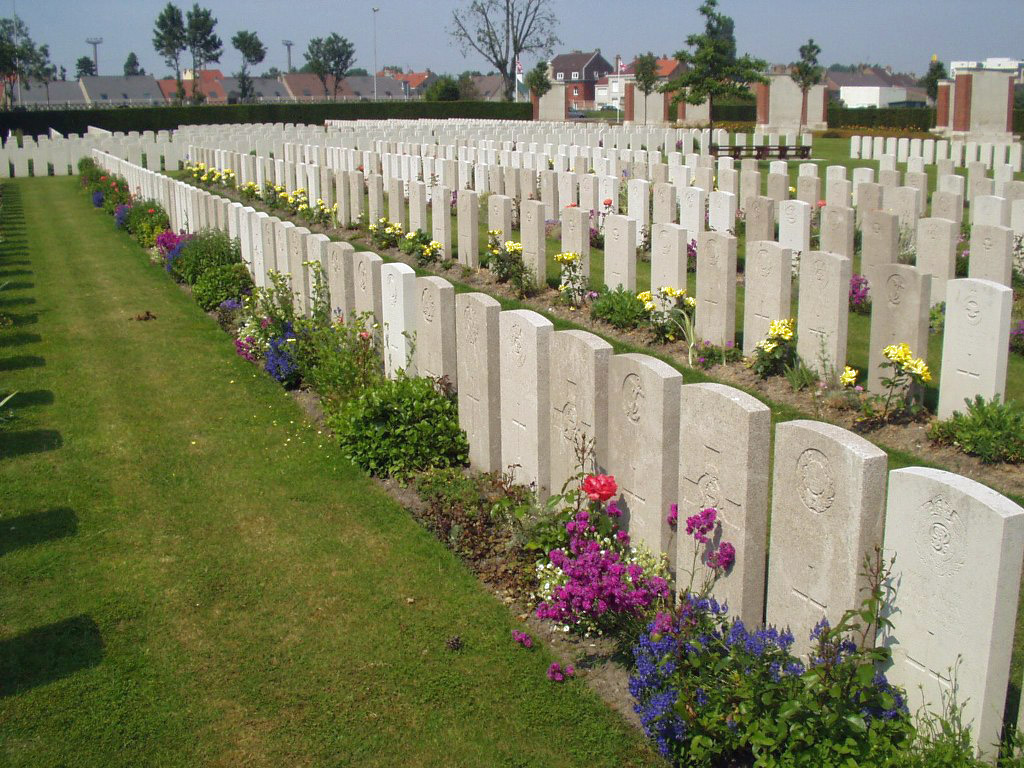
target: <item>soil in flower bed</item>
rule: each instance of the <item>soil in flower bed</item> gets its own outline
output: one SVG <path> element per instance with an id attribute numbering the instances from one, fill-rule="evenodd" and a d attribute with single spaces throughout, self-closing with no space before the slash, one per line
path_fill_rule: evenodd
<path id="1" fill-rule="evenodd" d="M 672 359 L 685 372 L 688 366 L 686 351 L 682 344 L 660 345 L 651 343 L 649 334 L 643 329 L 622 331 L 592 318 L 587 308 L 572 310 L 558 302 L 558 292 L 546 286 L 535 296 L 521 300 L 507 285 L 498 282 L 490 271 L 483 269 L 469 269 L 456 262 L 446 269 L 437 264 L 419 268 L 414 258 L 396 249 L 378 252 L 389 260 L 398 261 L 500 298 L 515 300 L 528 307 L 593 331 L 610 340 L 630 345 Z M 934 444 L 926 437 L 930 421 L 893 424 L 860 432 L 868 439 L 886 449 L 905 452 L 915 459 L 914 463 L 934 464 L 1020 498 L 1024 495 L 1024 466 L 1008 464 L 995 465 L 987 464 L 952 447 Z M 837 406 L 838 398 L 822 398 L 807 390 L 794 392 L 783 376 L 760 381 L 742 362 L 723 365 L 715 365 L 701 371 L 697 380 L 713 380 L 740 388 L 778 404 L 788 406 L 801 412 L 802 417 L 826 421 L 851 430 L 858 430 L 859 410 Z M 375 250 L 362 230 L 322 227 L 281 211 L 264 208 L 271 214 L 318 232 L 348 240 L 366 249 Z M 238 197 L 228 190 L 227 196 Z"/>

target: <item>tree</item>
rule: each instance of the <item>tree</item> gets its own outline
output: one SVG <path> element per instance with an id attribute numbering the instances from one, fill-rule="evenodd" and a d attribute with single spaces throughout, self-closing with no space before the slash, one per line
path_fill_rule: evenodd
<path id="1" fill-rule="evenodd" d="M 252 80 L 249 74 L 249 67 L 260 63 L 265 59 L 266 49 L 256 33 L 243 30 L 234 35 L 231 42 L 234 48 L 239 51 L 242 59 L 242 67 L 237 75 L 239 84 L 239 94 L 242 101 L 253 99 L 254 92 Z"/>
<path id="2" fill-rule="evenodd" d="M 94 76 L 96 73 L 95 65 L 93 59 L 88 56 L 81 56 L 76 61 L 76 70 L 75 77 L 79 78 L 87 76 Z"/>
<path id="3" fill-rule="evenodd" d="M 363 76 L 365 77 L 369 75 L 368 71 L 364 68 L 359 67 L 349 69 L 346 73 L 346 77 Z"/>
<path id="4" fill-rule="evenodd" d="M 327 81 L 329 77 L 333 77 L 333 86 L 332 99 L 336 100 L 341 79 L 347 74 L 354 60 L 354 47 L 351 42 L 335 33 L 331 33 L 327 38 L 314 38 L 310 40 L 307 50 L 304 54 L 311 71 L 320 79 L 326 96 L 328 92 Z"/>
<path id="5" fill-rule="evenodd" d="M 767 62 L 745 55 L 737 58 L 733 19 L 716 11 L 718 0 L 705 0 L 698 11 L 705 17 L 705 34 L 692 34 L 687 37 L 686 44 L 693 51 L 681 50 L 674 55 L 686 68 L 681 74 L 661 87 L 661 92 L 676 92 L 673 103 L 683 100 L 691 104 L 709 103 L 709 118 L 712 128 L 714 100 L 721 97 L 743 95 L 751 83 L 768 82 L 762 73 L 767 67 Z"/>
<path id="6" fill-rule="evenodd" d="M 457 81 L 452 77 L 448 75 L 441 75 L 425 90 L 424 97 L 424 101 L 457 101 L 460 97 L 460 91 Z"/>
<path id="7" fill-rule="evenodd" d="M 0 74 L 4 83 L 3 89 L 5 107 L 13 104 L 15 86 L 19 82 L 26 88 L 30 87 L 30 81 L 38 67 L 38 61 L 41 51 L 48 62 L 48 49 L 46 45 L 38 49 L 29 36 L 27 26 L 20 18 L 0 18 Z"/>
<path id="8" fill-rule="evenodd" d="M 933 55 L 927 72 L 918 83 L 918 85 L 925 88 L 928 96 L 933 102 L 937 100 L 938 92 L 938 81 L 948 78 L 948 74 L 943 62 L 939 61 L 937 56 Z"/>
<path id="9" fill-rule="evenodd" d="M 130 52 L 127 57 L 123 67 L 124 75 L 127 76 L 138 76 L 146 74 L 144 68 L 140 67 L 139 61 L 137 56 L 134 52 Z"/>
<path id="10" fill-rule="evenodd" d="M 807 43 L 799 48 L 800 60 L 792 65 L 790 75 L 793 80 L 801 90 L 802 98 L 800 118 L 798 132 L 801 132 L 807 119 L 808 94 L 812 87 L 821 83 L 824 76 L 824 70 L 817 62 L 822 49 L 810 38 Z"/>
<path id="11" fill-rule="evenodd" d="M 552 86 L 548 73 L 548 67 L 546 62 L 541 61 L 527 73 L 524 79 L 525 84 L 532 94 L 535 94 L 538 101 L 548 92 L 551 90 Z"/>
<path id="12" fill-rule="evenodd" d="M 457 84 L 459 95 L 459 100 L 464 101 L 474 101 L 480 99 L 480 95 L 472 75 L 467 72 L 464 72 L 458 76 Z"/>
<path id="13" fill-rule="evenodd" d="M 555 45 L 561 42 L 553 30 L 557 23 L 552 0 L 472 0 L 467 7 L 453 11 L 449 33 L 461 46 L 463 55 L 474 49 L 502 76 L 504 99 L 511 102 L 514 93 L 516 74 L 516 62 L 523 53 L 531 53 L 543 58 L 549 57 Z"/>
<path id="14" fill-rule="evenodd" d="M 281 71 L 277 68 L 272 66 L 260 76 L 264 78 L 276 79 L 282 75 Z"/>
<path id="15" fill-rule="evenodd" d="M 204 97 L 198 88 L 200 73 L 207 63 L 218 63 L 223 50 L 223 44 L 221 38 L 215 34 L 214 30 L 217 20 L 209 9 L 202 9 L 196 2 L 187 13 L 185 32 L 186 45 L 192 59 L 193 70 L 192 101 L 197 104 Z"/>
<path id="16" fill-rule="evenodd" d="M 66 81 L 67 77 L 67 72 L 66 68 L 62 65 L 59 69 L 59 79 L 62 81 Z"/>
<path id="17" fill-rule="evenodd" d="M 634 62 L 634 72 L 635 88 L 644 94 L 644 125 L 647 121 L 647 97 L 654 91 L 657 81 L 657 59 L 653 53 L 649 52 L 636 58 Z"/>
<path id="18" fill-rule="evenodd" d="M 178 102 L 184 101 L 184 89 L 181 76 L 181 56 L 187 48 L 187 38 L 184 18 L 180 9 L 172 3 L 168 2 L 155 21 L 153 41 L 154 49 L 164 60 L 167 66 L 172 68 L 177 85 L 176 96 Z"/>

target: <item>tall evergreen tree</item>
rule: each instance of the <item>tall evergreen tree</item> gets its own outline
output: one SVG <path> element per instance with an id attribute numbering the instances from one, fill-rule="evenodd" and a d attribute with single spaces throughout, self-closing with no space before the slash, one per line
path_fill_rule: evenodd
<path id="1" fill-rule="evenodd" d="M 821 83 L 824 77 L 824 70 L 818 63 L 818 57 L 821 53 L 821 49 L 812 38 L 804 45 L 799 48 L 800 59 L 791 68 L 791 77 L 801 90 L 802 98 L 799 132 L 807 121 L 808 94 L 812 87 Z"/>
<path id="2" fill-rule="evenodd" d="M 918 84 L 926 89 L 927 95 L 933 102 L 937 100 L 939 81 L 948 78 L 948 74 L 943 62 L 939 61 L 937 56 L 933 55 L 927 72 L 921 79 Z"/>
<path id="3" fill-rule="evenodd" d="M 154 30 L 153 44 L 156 51 L 164 60 L 167 66 L 173 69 L 177 86 L 176 91 L 176 97 L 179 102 L 184 101 L 184 91 L 181 74 L 181 56 L 187 48 L 185 22 L 181 10 L 169 1 L 156 19 Z"/>
<path id="4" fill-rule="evenodd" d="M 693 50 L 680 50 L 674 57 L 684 65 L 684 72 L 661 87 L 662 92 L 676 93 L 673 103 L 683 100 L 691 104 L 701 104 L 707 101 L 709 105 L 709 120 L 713 128 L 713 107 L 716 99 L 728 96 L 745 96 L 751 83 L 768 82 L 763 73 L 767 68 L 767 62 L 745 55 L 737 57 L 733 19 L 717 11 L 717 0 L 705 0 L 698 11 L 706 18 L 704 34 L 692 34 L 687 37 L 686 45 Z"/>
<path id="5" fill-rule="evenodd" d="M 125 76 L 138 76 L 146 74 L 144 69 L 140 65 L 137 55 L 132 50 L 128 55 L 124 64 L 123 69 Z"/>
<path id="6" fill-rule="evenodd" d="M 249 67 L 259 64 L 265 59 L 266 49 L 256 33 L 243 30 L 235 34 L 232 38 L 232 45 L 240 53 L 242 60 L 242 66 L 237 76 L 239 83 L 239 93 L 241 100 L 246 101 L 253 98 L 254 92 L 252 80 L 249 74 Z"/>
<path id="7" fill-rule="evenodd" d="M 653 53 L 649 52 L 637 57 L 634 62 L 634 75 L 635 89 L 641 92 L 644 96 L 644 125 L 647 121 L 647 97 L 654 91 L 657 81 L 657 60 Z M 634 101 L 634 120 L 636 113 Z"/>
<path id="8" fill-rule="evenodd" d="M 202 101 L 203 95 L 199 87 L 200 73 L 207 64 L 219 62 L 223 49 L 222 40 L 214 31 L 217 21 L 210 10 L 202 8 L 196 2 L 187 13 L 185 31 L 187 48 L 192 58 L 193 80 L 191 99 L 195 103 Z"/>

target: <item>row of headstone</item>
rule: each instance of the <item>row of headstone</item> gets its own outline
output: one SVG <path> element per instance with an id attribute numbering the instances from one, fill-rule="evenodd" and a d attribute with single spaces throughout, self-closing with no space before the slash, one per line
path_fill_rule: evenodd
<path id="1" fill-rule="evenodd" d="M 923 705 L 936 710 L 954 685 L 977 743 L 988 754 L 998 738 L 1004 708 L 1015 615 L 1024 551 L 1024 509 L 972 480 L 938 470 L 911 468 L 887 472 L 887 455 L 863 438 L 832 425 L 809 421 L 786 422 L 775 428 L 773 458 L 770 410 L 751 396 L 722 384 L 683 385 L 680 373 L 663 362 L 642 354 L 614 354 L 609 343 L 585 331 L 556 331 L 549 320 L 529 310 L 502 311 L 495 299 L 480 293 L 459 294 L 441 277 L 417 277 L 411 268 L 353 248 L 97 151 L 96 160 L 151 195 L 191 228 L 218 227 L 239 238 L 244 259 L 260 285 L 271 267 L 289 276 L 298 312 L 309 312 L 310 262 L 320 263 L 327 277 L 331 310 L 348 318 L 363 312 L 381 326 L 385 370 L 448 378 L 458 390 L 460 421 L 469 438 L 471 466 L 486 472 L 514 466 L 517 481 L 535 485 L 543 497 L 573 474 L 577 444 L 584 436 L 595 440 L 591 470 L 616 476 L 624 523 L 634 540 L 669 558 L 682 585 L 696 545 L 667 524 L 668 505 L 678 503 L 680 521 L 706 507 L 716 507 L 723 522 L 720 539 L 736 546 L 736 563 L 714 592 L 747 622 L 793 626 L 799 652 L 810 652 L 806 631 L 823 617 L 835 624 L 846 609 L 858 606 L 866 580 L 862 561 L 878 547 L 896 555 L 891 627 L 877 638 L 894 652 L 889 678 L 907 689 L 912 710 Z M 951 281 L 972 328 L 983 327 L 990 303 L 980 280 Z M 800 266 L 815 287 L 849 275 L 840 255 L 813 252 Z M 735 248 L 723 233 L 705 234 L 704 261 L 735 267 Z M 776 252 L 776 274 L 789 266 Z M 751 272 L 760 274 L 761 246 Z M 954 340 L 971 349 L 979 339 Z"/>

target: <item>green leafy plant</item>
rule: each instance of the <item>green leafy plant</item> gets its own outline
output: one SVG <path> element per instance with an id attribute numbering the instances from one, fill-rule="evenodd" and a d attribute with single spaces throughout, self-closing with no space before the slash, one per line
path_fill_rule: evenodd
<path id="1" fill-rule="evenodd" d="M 397 248 L 403 235 L 402 226 L 398 223 L 392 223 L 385 217 L 380 217 L 378 221 L 369 223 L 367 228 L 372 241 L 377 248 L 382 249 Z"/>
<path id="2" fill-rule="evenodd" d="M 863 422 L 882 424 L 901 416 L 915 417 L 920 414 L 923 408 L 920 402 L 922 387 L 932 379 L 929 368 L 922 358 L 915 358 L 907 343 L 888 345 L 883 351 L 885 359 L 881 364 L 882 369 L 891 371 L 891 375 L 883 376 L 882 384 L 886 391 L 882 394 L 874 395 L 862 400 Z"/>
<path id="3" fill-rule="evenodd" d="M 242 262 L 239 242 L 230 238 L 227 233 L 220 230 L 205 230 L 198 233 L 185 244 L 172 266 L 172 275 L 180 282 L 193 286 L 205 271 L 217 266 L 240 263 Z"/>
<path id="4" fill-rule="evenodd" d="M 655 295 L 648 291 L 638 294 L 637 298 L 642 301 L 649 314 L 649 320 L 653 338 L 656 342 L 663 343 L 681 341 L 687 345 L 688 364 L 693 367 L 697 345 L 697 338 L 695 328 L 695 317 L 696 299 L 687 295 L 685 288 L 677 288 L 670 286 L 661 286 Z"/>
<path id="5" fill-rule="evenodd" d="M 931 307 L 929 311 L 929 333 L 941 333 L 944 327 L 945 311 L 945 302 L 940 302 Z"/>
<path id="6" fill-rule="evenodd" d="M 231 263 L 212 267 L 202 273 L 193 286 L 193 297 L 199 306 L 206 311 L 211 311 L 227 299 L 239 299 L 252 291 L 253 283 L 247 267 L 241 263 Z"/>
<path id="7" fill-rule="evenodd" d="M 356 464 L 372 475 L 404 478 L 417 471 L 463 465 L 468 459 L 468 445 L 465 434 L 459 426 L 456 402 L 449 389 L 432 379 L 403 377 L 387 381 L 364 392 L 327 417 L 327 423 L 334 431 L 346 455 Z"/>
<path id="8" fill-rule="evenodd" d="M 524 298 L 537 293 L 537 282 L 536 277 L 523 260 L 521 243 L 509 240 L 495 247 L 494 243 L 490 242 L 488 248 L 489 254 L 488 267 L 494 274 L 499 283 L 506 283 L 511 286 L 519 298 Z M 489 240 L 496 236 L 489 234 Z"/>
<path id="9" fill-rule="evenodd" d="M 794 392 L 801 391 L 815 385 L 819 380 L 818 374 L 804 363 L 801 359 L 797 358 L 795 362 L 789 365 L 783 365 L 783 374 Z"/>
<path id="10" fill-rule="evenodd" d="M 795 322 L 793 318 L 772 321 L 767 336 L 757 344 L 749 362 L 750 369 L 762 379 L 783 374 L 787 368 L 795 365 L 797 361 L 795 328 Z"/>
<path id="11" fill-rule="evenodd" d="M 590 306 L 591 315 L 595 318 L 622 330 L 628 330 L 638 328 L 649 320 L 650 314 L 643 301 L 630 291 L 620 287 L 615 290 L 605 292 L 594 299 Z"/>
<path id="12" fill-rule="evenodd" d="M 422 267 L 437 263 L 442 253 L 442 247 L 440 242 L 432 240 L 429 235 L 418 229 L 416 231 L 407 233 L 397 244 L 400 251 L 416 258 L 417 265 Z"/>
<path id="13" fill-rule="evenodd" d="M 342 317 L 330 323 L 300 323 L 295 359 L 303 381 L 319 395 L 325 408 L 339 408 L 343 402 L 380 383 L 383 379 L 383 369 L 380 355 L 373 333 L 369 330 L 371 313 L 352 316 L 347 323 Z"/>
<path id="14" fill-rule="evenodd" d="M 586 295 L 587 289 L 587 281 L 584 273 L 581 254 L 574 252 L 563 252 L 555 255 L 555 261 L 562 267 L 558 288 L 560 301 L 572 308 L 577 308 L 581 306 Z"/>
<path id="15" fill-rule="evenodd" d="M 155 245 L 157 236 L 170 228 L 170 221 L 167 213 L 157 201 L 150 199 L 134 201 L 126 220 L 126 228 L 144 248 L 151 248 Z"/>
<path id="16" fill-rule="evenodd" d="M 978 456 L 983 463 L 1021 463 L 1024 459 L 1024 409 L 1017 403 L 1000 403 L 997 397 L 988 402 L 980 394 L 972 401 L 965 398 L 966 412 L 957 411 L 948 419 L 933 423 L 929 431 L 929 437 L 937 443 L 954 446 L 968 454 Z"/>

